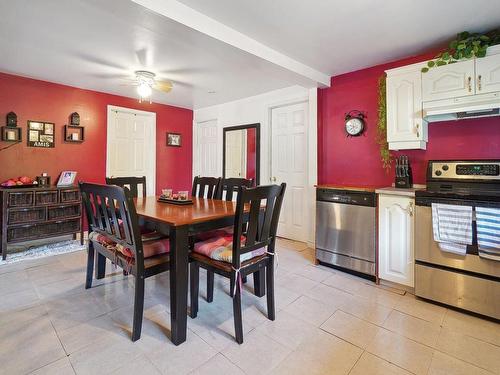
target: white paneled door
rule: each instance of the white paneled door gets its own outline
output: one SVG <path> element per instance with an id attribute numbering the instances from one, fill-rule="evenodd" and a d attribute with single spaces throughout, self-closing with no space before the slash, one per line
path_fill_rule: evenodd
<path id="1" fill-rule="evenodd" d="M 196 134 L 196 164 L 194 167 L 194 175 L 209 176 L 215 177 L 220 175 L 218 170 L 217 139 L 218 132 L 217 131 L 217 120 L 206 121 L 197 123 Z"/>
<path id="2" fill-rule="evenodd" d="M 132 110 L 109 108 L 108 113 L 107 146 L 107 159 L 106 176 L 111 177 L 146 176 L 147 185 L 146 190 L 148 195 L 155 195 L 156 159 L 156 114 L 152 113 Z M 139 196 L 143 193 L 139 191 Z"/>
<path id="3" fill-rule="evenodd" d="M 308 102 L 277 107 L 272 109 L 271 118 L 271 183 L 286 183 L 287 187 L 280 217 L 278 232 L 278 236 L 305 242 L 308 238 L 309 221 L 311 208 L 308 203 L 307 182 L 307 163 L 308 159 L 307 140 L 308 116 Z"/>
<path id="4" fill-rule="evenodd" d="M 246 178 L 246 165 L 247 145 L 246 128 L 245 130 L 229 131 L 225 133 L 225 149 L 226 153 L 225 168 L 225 178 Z"/>

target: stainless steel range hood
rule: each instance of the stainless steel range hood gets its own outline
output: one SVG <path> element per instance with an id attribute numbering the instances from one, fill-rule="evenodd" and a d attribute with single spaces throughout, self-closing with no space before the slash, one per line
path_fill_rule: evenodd
<path id="1" fill-rule="evenodd" d="M 458 120 L 472 118 L 500 116 L 500 92 L 494 93 L 482 94 L 456 98 L 424 102 L 423 105 L 423 111 L 424 119 L 428 122 L 435 122 L 453 120 Z"/>

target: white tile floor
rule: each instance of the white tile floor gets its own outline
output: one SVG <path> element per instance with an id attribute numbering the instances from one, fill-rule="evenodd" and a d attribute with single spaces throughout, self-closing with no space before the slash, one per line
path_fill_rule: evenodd
<path id="1" fill-rule="evenodd" d="M 313 263 L 313 251 L 302 244 L 280 240 L 276 287 L 278 316 L 275 322 L 267 321 L 265 298 L 257 298 L 251 294 L 252 282 L 247 283 L 243 297 L 245 342 L 240 347 L 233 338 L 232 301 L 228 295 L 228 282 L 217 277 L 214 302 L 209 304 L 204 301 L 205 289 L 202 271 L 200 309 L 197 320 L 188 318 L 188 337 L 185 343 L 177 347 L 168 340 L 170 319 L 169 312 L 168 272 L 147 281 L 145 317 L 141 339 L 135 343 L 130 342 L 133 294 L 133 281 L 108 267 L 108 276 L 103 280 L 95 281 L 91 291 L 83 288 L 86 253 L 78 252 L 0 267 L 0 374 L 267 374 L 500 374 L 500 325 L 419 300 L 410 294 L 402 295 L 379 288 L 366 281 Z"/>

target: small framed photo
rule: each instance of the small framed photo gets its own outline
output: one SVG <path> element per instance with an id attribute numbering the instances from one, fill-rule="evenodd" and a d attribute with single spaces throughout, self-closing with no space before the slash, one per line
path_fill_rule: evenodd
<path id="1" fill-rule="evenodd" d="M 46 123 L 44 124 L 45 134 L 48 135 L 53 135 L 54 133 L 54 124 L 50 123 Z"/>
<path id="2" fill-rule="evenodd" d="M 58 188 L 59 187 L 64 186 L 69 186 L 73 185 L 76 178 L 77 172 L 75 171 L 62 171 L 57 183 Z"/>
<path id="3" fill-rule="evenodd" d="M 181 147 L 182 142 L 181 134 L 177 133 L 167 133 L 167 146 Z"/>
<path id="4" fill-rule="evenodd" d="M 38 142 L 39 140 L 39 132 L 35 130 L 30 130 L 29 133 L 29 141 L 32 142 Z"/>

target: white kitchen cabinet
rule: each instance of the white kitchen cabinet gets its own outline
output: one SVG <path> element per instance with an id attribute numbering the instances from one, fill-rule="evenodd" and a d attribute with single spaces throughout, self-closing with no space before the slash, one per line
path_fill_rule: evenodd
<path id="1" fill-rule="evenodd" d="M 427 124 L 422 117 L 421 66 L 420 64 L 402 70 L 398 69 L 387 71 L 386 89 L 387 109 L 387 141 L 391 150 L 414 149 L 426 149 L 427 135 Z"/>
<path id="2" fill-rule="evenodd" d="M 500 92 L 500 53 L 495 55 L 487 56 L 483 58 L 476 59 L 475 76 L 475 82 L 476 94 L 488 93 L 495 92 Z"/>
<path id="3" fill-rule="evenodd" d="M 427 72 L 422 74 L 422 85 L 423 101 L 428 101 L 460 97 L 471 95 L 475 95 L 475 59 L 470 59 L 447 65 L 432 68 Z"/>
<path id="4" fill-rule="evenodd" d="M 379 201 L 379 278 L 385 280 L 411 287 L 414 287 L 414 198 L 409 196 L 389 195 L 379 194 Z"/>

